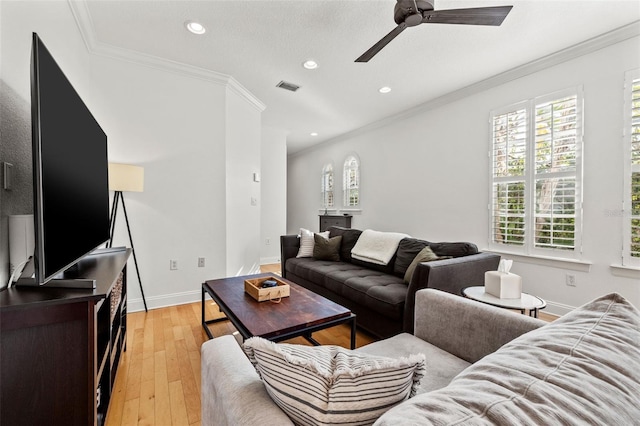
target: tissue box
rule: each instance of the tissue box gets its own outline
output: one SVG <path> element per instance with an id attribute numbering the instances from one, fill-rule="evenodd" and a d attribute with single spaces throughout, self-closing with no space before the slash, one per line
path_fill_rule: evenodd
<path id="1" fill-rule="evenodd" d="M 485 274 L 485 292 L 496 297 L 503 299 L 517 299 L 521 298 L 522 288 L 522 281 L 521 277 L 515 274 L 495 271 L 487 271 Z"/>

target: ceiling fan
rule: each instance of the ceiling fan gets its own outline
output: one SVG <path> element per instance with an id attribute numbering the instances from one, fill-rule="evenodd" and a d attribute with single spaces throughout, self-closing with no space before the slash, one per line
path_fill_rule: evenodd
<path id="1" fill-rule="evenodd" d="M 394 10 L 394 17 L 397 27 L 390 32 L 362 55 L 354 62 L 367 62 L 406 28 L 428 23 L 480 25 L 499 26 L 503 21 L 513 6 L 505 6 L 440 10 L 434 10 L 435 0 L 397 0 Z"/>

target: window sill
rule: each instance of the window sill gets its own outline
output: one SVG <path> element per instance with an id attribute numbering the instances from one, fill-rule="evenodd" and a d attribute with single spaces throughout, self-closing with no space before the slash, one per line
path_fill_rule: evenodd
<path id="1" fill-rule="evenodd" d="M 640 279 L 640 267 L 620 265 L 621 264 L 611 264 L 610 267 L 612 275 L 622 277 L 629 278 Z"/>
<path id="2" fill-rule="evenodd" d="M 338 215 L 339 210 L 335 208 L 327 209 L 322 208 L 320 209 L 319 210 L 319 214 L 322 215 Z"/>
<path id="3" fill-rule="evenodd" d="M 568 258 L 552 257 L 536 255 L 530 255 L 499 250 L 483 249 L 482 251 L 490 252 L 511 258 L 517 261 L 525 263 L 554 267 L 583 272 L 589 272 L 592 264 L 592 262 L 579 260 Z"/>
<path id="4" fill-rule="evenodd" d="M 361 214 L 362 212 L 362 210 L 360 209 L 339 209 L 340 213 L 355 214 Z"/>

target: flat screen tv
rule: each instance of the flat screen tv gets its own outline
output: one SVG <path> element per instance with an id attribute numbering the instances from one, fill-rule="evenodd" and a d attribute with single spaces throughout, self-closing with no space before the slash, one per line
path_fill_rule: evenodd
<path id="1" fill-rule="evenodd" d="M 35 270 L 35 284 L 42 285 L 54 278 L 61 278 L 62 273 L 109 239 L 109 207 L 107 137 L 94 117 L 73 87 L 37 34 L 33 32 L 31 64 L 32 144 L 34 188 L 35 253 L 33 259 Z"/>

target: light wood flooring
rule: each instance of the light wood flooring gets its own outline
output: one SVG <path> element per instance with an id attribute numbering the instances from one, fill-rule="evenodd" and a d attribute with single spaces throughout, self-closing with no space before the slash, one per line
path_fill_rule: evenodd
<path id="1" fill-rule="evenodd" d="M 127 317 L 127 350 L 122 354 L 106 421 L 106 426 L 146 425 L 171 426 L 200 425 L 200 345 L 209 339 L 201 326 L 201 302 L 131 313 Z M 314 333 L 314 338 L 323 344 L 334 344 L 350 347 L 350 328 L 344 325 Z M 233 333 L 235 329 L 227 320 L 209 325 L 214 336 Z M 220 316 L 217 306 L 209 299 L 206 305 L 208 319 Z M 375 339 L 358 330 L 357 346 L 368 344 Z M 279 272 L 279 265 L 262 267 L 263 272 Z M 286 341 L 290 343 L 309 344 L 302 337 Z"/>

